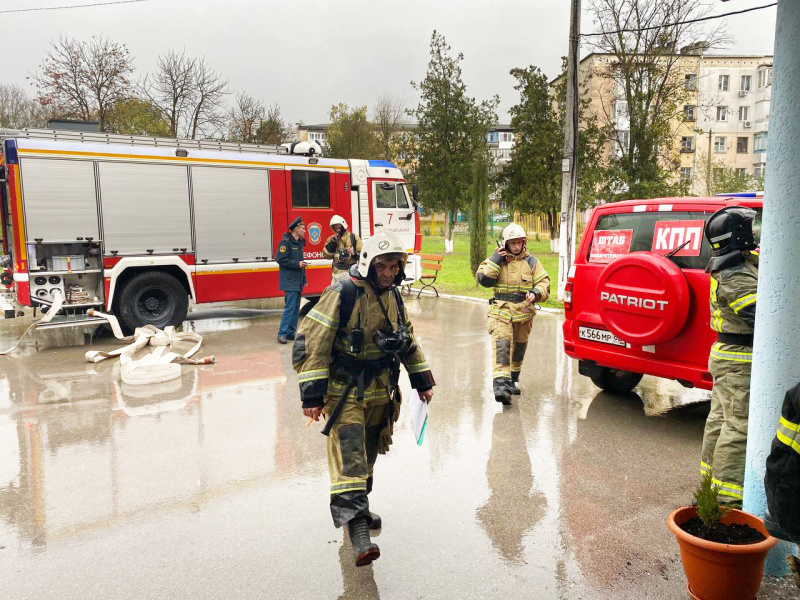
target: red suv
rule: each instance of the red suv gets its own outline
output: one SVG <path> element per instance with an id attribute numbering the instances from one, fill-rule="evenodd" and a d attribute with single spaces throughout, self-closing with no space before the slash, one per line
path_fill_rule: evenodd
<path id="1" fill-rule="evenodd" d="M 706 198 L 673 198 L 624 201 L 595 208 L 584 232 L 575 261 L 568 275 L 565 291 L 564 349 L 568 355 L 579 360 L 579 371 L 605 391 L 628 392 L 638 384 L 644 374 L 679 380 L 685 387 L 712 388 L 712 378 L 707 369 L 709 350 L 716 338 L 710 327 L 710 277 L 704 270 L 710 257 L 710 247 L 703 234 L 705 222 L 717 210 L 733 204 L 757 209 L 756 228 L 760 227 L 763 198 L 751 194 Z"/>

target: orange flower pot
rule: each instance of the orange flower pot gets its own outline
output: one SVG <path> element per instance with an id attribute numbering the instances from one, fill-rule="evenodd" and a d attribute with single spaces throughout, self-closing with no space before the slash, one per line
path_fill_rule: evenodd
<path id="1" fill-rule="evenodd" d="M 668 526 L 676 537 L 680 548 L 681 556 L 691 595 L 701 600 L 752 600 L 756 598 L 763 576 L 764 563 L 769 550 L 779 541 L 767 532 L 761 519 L 748 513 L 735 509 L 722 519 L 723 524 L 745 524 L 759 531 L 767 537 L 764 541 L 752 544 L 736 545 L 711 542 L 685 532 L 679 525 L 698 515 L 694 506 L 675 509 L 667 519 Z"/>

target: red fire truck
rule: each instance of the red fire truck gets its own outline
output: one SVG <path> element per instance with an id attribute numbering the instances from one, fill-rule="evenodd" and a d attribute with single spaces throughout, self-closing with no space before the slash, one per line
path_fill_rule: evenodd
<path id="1" fill-rule="evenodd" d="M 18 131 L 1 130 L 0 183 L 1 291 L 11 294 L 16 305 L 50 307 L 58 291 L 64 300 L 63 311 L 46 326 L 93 325 L 94 319 L 85 313 L 92 307 L 114 312 L 128 331 L 147 322 L 161 327 L 183 321 L 190 301 L 208 303 L 280 296 L 275 249 L 289 222 L 300 215 L 306 224 L 307 297 L 318 296 L 330 282 L 330 261 L 323 259 L 322 250 L 333 214 L 344 216 L 353 231 L 366 239 L 382 228 L 398 235 L 411 253 L 420 251 L 421 237 L 415 203 L 399 169 L 388 161 L 327 159 L 313 154 L 313 142 L 278 147 L 191 140 L 179 140 L 65 131 L 27 129 Z M 411 275 L 419 270 L 414 256 L 409 267 Z M 6 304 L 5 316 L 14 315 Z"/>

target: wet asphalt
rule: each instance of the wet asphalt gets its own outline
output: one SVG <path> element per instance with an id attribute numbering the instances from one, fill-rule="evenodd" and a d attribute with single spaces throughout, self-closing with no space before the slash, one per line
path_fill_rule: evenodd
<path id="1" fill-rule="evenodd" d="M 216 354 L 216 365 L 184 368 L 180 380 L 144 387 L 120 383 L 118 361 L 89 364 L 82 359 L 86 349 L 111 349 L 120 345 L 108 334 L 91 338 L 76 329 L 33 333 L 13 356 L 0 359 L 0 598 L 135 598 L 339 598 L 343 599 L 514 598 L 685 598 L 685 583 L 676 542 L 664 523 L 671 509 L 689 502 L 698 479 L 698 460 L 709 393 L 646 377 L 634 393 L 622 396 L 601 393 L 561 351 L 561 315 L 537 315 L 521 379 L 522 392 L 507 409 L 494 402 L 491 391 L 491 350 L 485 324 L 486 305 L 440 298 L 411 299 L 406 306 L 437 381 L 424 443 L 417 447 L 405 405 L 389 453 L 378 458 L 370 508 L 381 515 L 385 526 L 376 539 L 383 555 L 373 566 L 355 569 L 347 537 L 330 523 L 325 439 L 316 423 L 306 428 L 288 346 L 275 343 L 280 311 L 217 305 L 196 309 L 186 327 L 205 335 L 201 355 Z M 0 350 L 10 346 L 31 322 L 25 318 L 0 322 Z M 767 579 L 759 598 L 795 598 L 797 592 L 785 581 Z"/>

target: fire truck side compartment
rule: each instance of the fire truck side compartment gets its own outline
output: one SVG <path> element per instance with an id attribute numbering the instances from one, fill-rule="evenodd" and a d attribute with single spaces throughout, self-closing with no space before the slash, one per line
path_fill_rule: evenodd
<path id="1" fill-rule="evenodd" d="M 27 239 L 31 242 L 38 239 L 47 242 L 70 242 L 91 237 L 95 240 L 99 240 L 98 213 L 93 162 L 85 160 L 38 158 L 20 158 L 20 164 L 26 221 Z"/>
<path id="2" fill-rule="evenodd" d="M 192 242 L 189 193 L 188 166 L 179 165 L 100 161 L 98 165 L 105 247 L 106 254 L 116 251 L 119 255 L 142 254 L 150 250 L 155 254 L 174 254 L 174 248 L 193 248 Z"/>
<path id="3" fill-rule="evenodd" d="M 191 166 L 191 173 L 197 257 L 197 262 L 220 263 L 231 263 L 235 257 L 241 263 L 272 258 L 273 252 L 271 247 L 272 231 L 269 180 L 269 171 L 263 168 L 209 167 Z"/>

